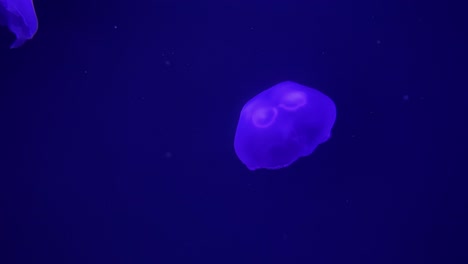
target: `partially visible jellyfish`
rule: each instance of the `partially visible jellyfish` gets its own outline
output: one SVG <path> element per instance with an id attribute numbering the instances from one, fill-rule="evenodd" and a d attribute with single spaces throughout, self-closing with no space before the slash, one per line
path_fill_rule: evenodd
<path id="1" fill-rule="evenodd" d="M 239 159 L 251 170 L 262 169 L 277 169 L 289 166 L 298 159 L 311 154 L 319 144 L 323 143 L 329 139 L 336 117 L 336 110 L 334 102 L 327 96 L 319 91 L 290 81 L 285 81 L 273 86 L 257 95 L 246 103 L 241 112 L 234 140 L 234 148 Z"/>
<path id="2" fill-rule="evenodd" d="M 17 48 L 23 45 L 27 40 L 32 39 L 37 31 L 38 27 L 38 22 L 32 0 L 0 0 L 0 24 L 8 27 L 10 31 L 16 35 L 16 39 L 10 48 Z"/>

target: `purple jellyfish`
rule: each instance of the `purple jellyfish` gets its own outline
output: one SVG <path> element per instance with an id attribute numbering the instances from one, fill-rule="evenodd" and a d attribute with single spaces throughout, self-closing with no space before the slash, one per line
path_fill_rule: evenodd
<path id="1" fill-rule="evenodd" d="M 336 116 L 336 110 L 334 102 L 327 96 L 319 91 L 290 81 L 285 81 L 273 86 L 257 95 L 246 103 L 241 112 L 234 140 L 234 148 L 239 159 L 251 170 L 262 169 L 277 169 L 289 166 L 299 158 L 311 154 L 318 145 L 327 141 L 331 134 L 331 130 L 334 124 Z"/>
<path id="2" fill-rule="evenodd" d="M 8 27 L 10 31 L 16 35 L 16 39 L 10 48 L 17 48 L 23 45 L 27 40 L 32 39 L 36 32 L 38 28 L 38 23 L 34 7 L 32 0 L 0 0 L 0 24 Z"/>

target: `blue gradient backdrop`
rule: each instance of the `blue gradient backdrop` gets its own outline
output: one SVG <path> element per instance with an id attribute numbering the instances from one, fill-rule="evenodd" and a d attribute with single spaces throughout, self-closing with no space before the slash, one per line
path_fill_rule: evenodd
<path id="1" fill-rule="evenodd" d="M 26 263 L 101 264 L 278 263 L 337 264 L 468 263 L 466 168 L 468 149 L 466 142 L 467 108 L 466 55 L 467 39 L 464 9 L 446 2 L 408 1 L 230 1 L 86 0 L 78 1 L 36 0 L 35 4 L 39 22 L 39 30 L 35 38 L 20 49 L 7 49 L 14 37 L 3 27 L 0 33 L 0 264 Z M 336 102 L 338 114 L 332 138 L 308 157 L 283 170 L 249 172 L 235 156 L 233 148 L 234 131 L 241 108 L 250 97 L 283 80 L 292 80 L 322 90 Z"/>

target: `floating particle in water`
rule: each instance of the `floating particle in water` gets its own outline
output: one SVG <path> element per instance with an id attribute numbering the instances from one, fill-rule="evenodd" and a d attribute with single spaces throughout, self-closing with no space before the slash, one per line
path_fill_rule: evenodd
<path id="1" fill-rule="evenodd" d="M 334 102 L 327 96 L 319 91 L 290 81 L 286 81 L 273 86 L 257 95 L 246 103 L 241 112 L 234 140 L 235 151 L 240 160 L 251 170 L 263 168 L 270 169 L 276 169 L 287 167 L 301 157 L 310 155 L 318 145 L 328 140 L 336 118 L 336 110 Z"/>

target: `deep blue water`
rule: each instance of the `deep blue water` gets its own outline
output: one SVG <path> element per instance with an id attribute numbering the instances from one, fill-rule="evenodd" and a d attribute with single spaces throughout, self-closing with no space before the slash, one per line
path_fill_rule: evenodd
<path id="1" fill-rule="evenodd" d="M 0 264 L 28 263 L 98 264 L 280 263 L 337 264 L 468 263 L 468 206 L 466 163 L 468 159 L 467 132 L 467 25 L 462 7 L 446 2 L 410 1 L 222 1 L 36 0 L 35 4 L 39 23 L 38 35 L 18 49 L 8 49 L 14 38 L 4 27 L 0 32 Z M 309 156 L 284 169 L 249 171 L 236 157 L 233 147 L 234 134 L 240 111 L 245 102 L 263 90 L 283 80 L 292 80 L 321 90 L 333 99 L 337 108 L 337 121 L 330 139 Z"/>

